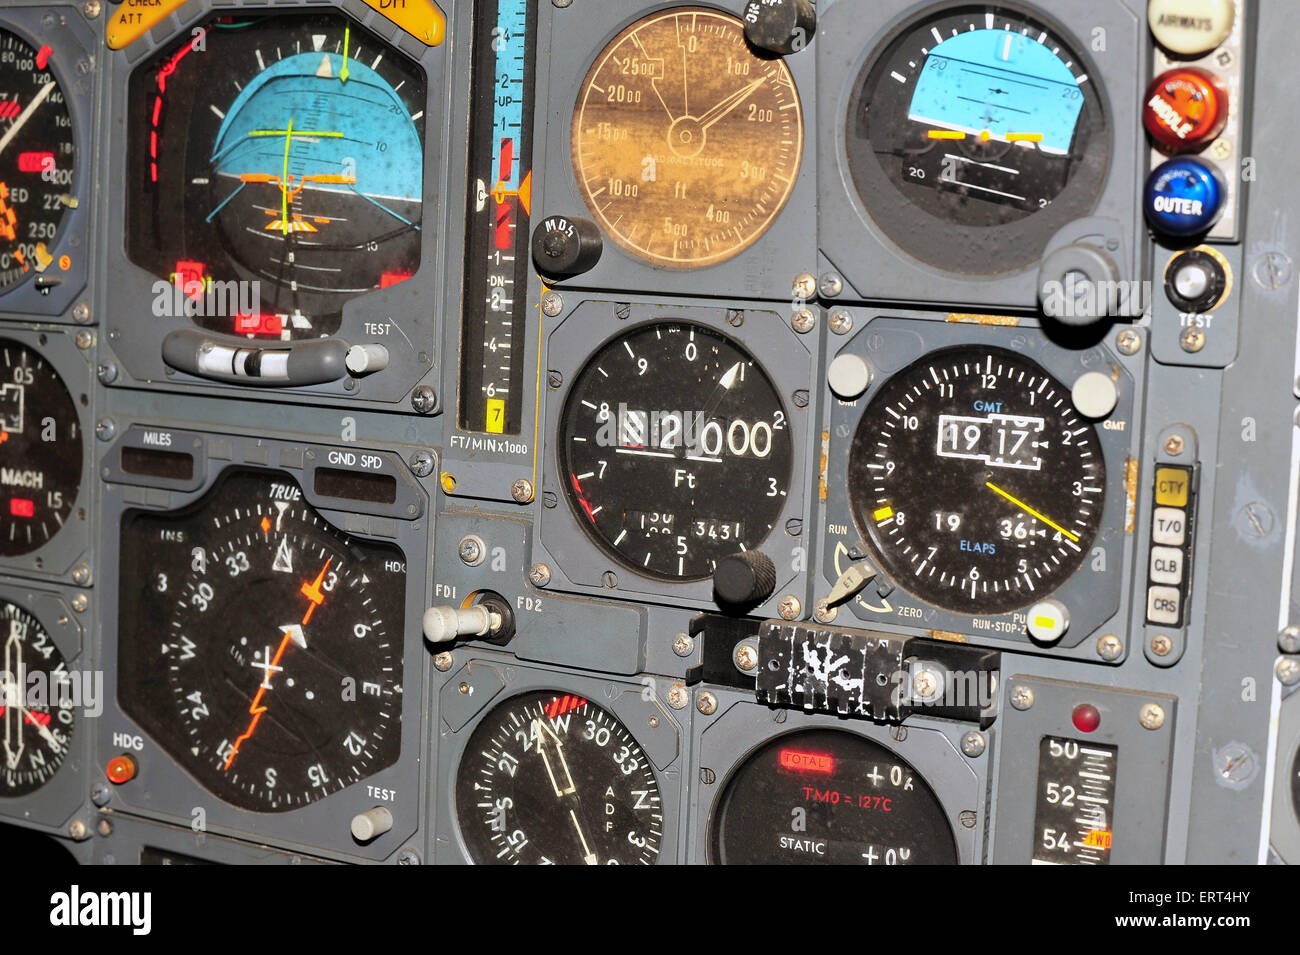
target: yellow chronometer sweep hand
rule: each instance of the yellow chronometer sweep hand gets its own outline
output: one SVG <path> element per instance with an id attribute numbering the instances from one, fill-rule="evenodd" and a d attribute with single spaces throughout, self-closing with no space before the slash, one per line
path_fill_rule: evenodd
<path id="1" fill-rule="evenodd" d="M 1033 508 L 1016 498 L 1006 491 L 990 482 L 986 482 L 985 486 L 1010 502 L 1026 513 L 1046 524 L 1072 541 L 1077 542 L 1079 537 Z"/>

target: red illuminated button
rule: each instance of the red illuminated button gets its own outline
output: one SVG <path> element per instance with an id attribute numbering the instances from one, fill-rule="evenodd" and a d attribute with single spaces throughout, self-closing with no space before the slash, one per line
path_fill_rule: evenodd
<path id="1" fill-rule="evenodd" d="M 1148 88 L 1144 98 L 1143 119 L 1145 127 L 1157 147 L 1168 154 L 1198 150 L 1219 135 L 1228 119 L 1228 95 L 1213 73 L 1196 67 L 1181 67 L 1169 70 L 1157 77 Z"/>
<path id="2" fill-rule="evenodd" d="M 132 757 L 125 755 L 120 755 L 110 760 L 106 767 L 106 775 L 110 782 L 120 785 L 134 778 L 136 771 L 136 765 Z"/>
<path id="3" fill-rule="evenodd" d="M 1091 704 L 1079 704 L 1073 709 L 1072 719 L 1074 725 L 1080 732 L 1091 733 L 1099 727 L 1101 717 L 1097 708 Z"/>

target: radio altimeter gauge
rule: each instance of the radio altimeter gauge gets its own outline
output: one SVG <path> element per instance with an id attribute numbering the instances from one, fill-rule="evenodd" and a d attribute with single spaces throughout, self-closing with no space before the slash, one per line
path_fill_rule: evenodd
<path id="1" fill-rule="evenodd" d="M 560 434 L 560 475 L 578 523 L 604 552 L 631 570 L 654 579 L 680 581 L 705 579 L 721 558 L 758 547 L 767 538 L 784 508 L 791 480 L 793 445 L 785 409 L 771 378 L 737 342 L 703 326 L 683 321 L 645 324 L 606 343 L 576 377 L 566 402 Z"/>
<path id="2" fill-rule="evenodd" d="M 175 514 L 130 513 L 123 521 L 119 695 L 125 710 L 207 789 L 234 806 L 271 813 L 300 808 L 395 763 L 399 751 L 402 698 L 404 562 L 397 548 L 348 538 L 329 525 L 305 502 L 300 488 L 285 475 L 239 470 L 228 474 L 210 495 Z"/>
<path id="3" fill-rule="evenodd" d="M 579 695 L 537 690 L 508 700 L 491 711 L 471 734 L 457 774 L 456 799 L 460 830 L 472 860 L 479 864 L 652 864 L 657 861 L 663 834 L 663 812 L 658 785 L 646 754 L 619 719 Z"/>
<path id="4" fill-rule="evenodd" d="M 714 9 L 677 6 L 637 21 L 617 35 L 597 57 L 582 84 L 571 125 L 572 159 L 582 197 L 605 233 L 630 254 L 660 267 L 699 268 L 729 259 L 754 243 L 774 221 L 789 197 L 799 170 L 803 141 L 801 105 L 790 73 L 782 58 L 760 58 L 746 45 L 742 21 Z"/>
<path id="5" fill-rule="evenodd" d="M 79 696 L 70 686 L 70 677 L 62 655 L 38 620 L 26 610 L 8 601 L 0 601 L 0 643 L 4 665 L 0 672 L 0 716 L 3 726 L 0 736 L 0 797 L 22 796 L 37 790 L 52 778 L 67 756 L 75 721 L 74 704 Z"/>
<path id="6" fill-rule="evenodd" d="M 1012 6 L 945 7 L 905 25 L 882 46 L 865 68 L 852 98 L 846 130 L 847 162 L 858 193 L 872 218 L 896 244 L 917 258 L 949 271 L 986 274 L 1018 268 L 1038 259 L 1046 242 L 1062 225 L 1090 213 L 1100 195 L 1109 159 L 1110 138 L 1095 75 L 1059 29 Z"/>
<path id="7" fill-rule="evenodd" d="M 1001 348 L 960 346 L 932 352 L 884 382 L 865 410 L 853 438 L 849 462 L 849 493 L 855 520 L 888 574 L 904 589 L 937 607 L 972 614 L 997 614 L 1024 607 L 1050 594 L 1080 567 L 1100 527 L 1106 480 L 1105 468 L 1096 428 L 1073 409 L 1070 390 L 1025 356 Z"/>

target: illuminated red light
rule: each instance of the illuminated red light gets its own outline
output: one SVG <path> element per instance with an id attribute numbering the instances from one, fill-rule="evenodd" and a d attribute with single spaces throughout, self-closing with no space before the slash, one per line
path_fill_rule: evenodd
<path id="1" fill-rule="evenodd" d="M 588 701 L 584 698 L 567 694 L 561 697 L 554 697 L 545 710 L 547 718 L 553 719 L 577 709 Z"/>
<path id="2" fill-rule="evenodd" d="M 1101 715 L 1097 708 L 1091 704 L 1084 703 L 1076 706 L 1072 713 L 1072 720 L 1075 727 L 1081 732 L 1090 733 L 1096 730 L 1100 723 Z"/>
<path id="3" fill-rule="evenodd" d="M 50 152 L 23 152 L 18 155 L 18 168 L 21 173 L 39 173 L 48 168 L 54 168 L 54 155 Z"/>
<path id="4" fill-rule="evenodd" d="M 30 518 L 34 517 L 35 511 L 34 501 L 30 499 L 16 498 L 10 499 L 10 509 L 11 515 L 15 517 Z"/>
<path id="5" fill-rule="evenodd" d="M 256 335 L 279 337 L 283 329 L 283 321 L 279 315 L 272 313 L 254 313 L 252 314 L 239 314 L 234 317 L 234 329 L 237 334 Z"/>
<path id="6" fill-rule="evenodd" d="M 810 753 L 791 750 L 782 750 L 779 757 L 781 766 L 787 769 L 802 772 L 832 773 L 834 769 L 834 759 L 831 755 Z"/>
<path id="7" fill-rule="evenodd" d="M 407 280 L 412 277 L 412 273 L 406 272 L 385 272 L 381 274 L 380 283 L 380 288 L 387 288 L 391 286 Z"/>

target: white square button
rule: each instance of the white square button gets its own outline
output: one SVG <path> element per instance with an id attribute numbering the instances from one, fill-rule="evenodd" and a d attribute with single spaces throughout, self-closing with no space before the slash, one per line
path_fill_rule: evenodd
<path id="1" fill-rule="evenodd" d="M 1185 542 L 1187 516 L 1183 509 L 1168 507 L 1157 507 L 1154 512 L 1153 519 L 1153 540 L 1157 545 L 1182 546 Z"/>
<path id="2" fill-rule="evenodd" d="M 1181 594 L 1177 588 L 1166 586 L 1151 586 L 1148 590 L 1147 618 L 1150 623 L 1178 626 L 1181 614 Z"/>
<path id="3" fill-rule="evenodd" d="M 1184 557 L 1181 550 L 1171 547 L 1153 547 L 1150 556 L 1150 580 L 1155 583 L 1164 584 L 1177 584 L 1182 582 L 1184 573 Z"/>

